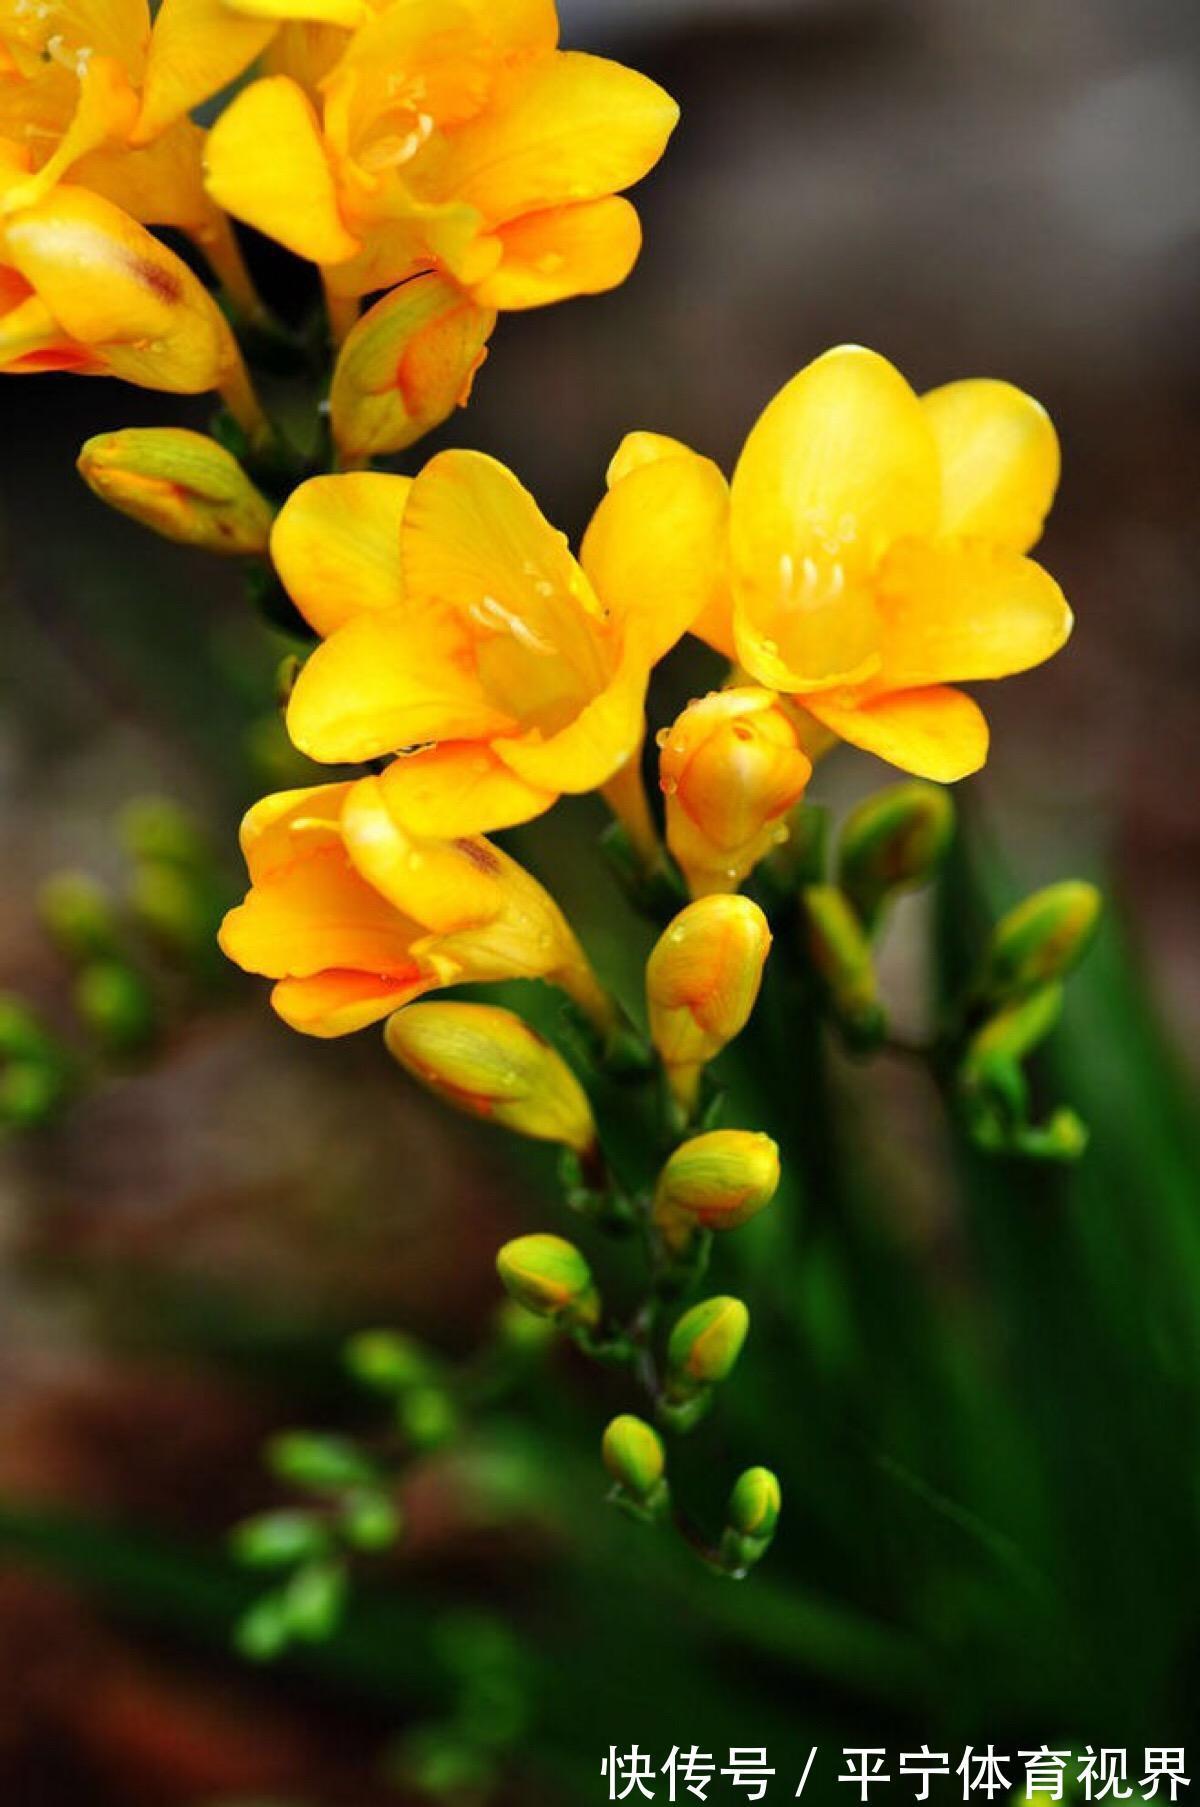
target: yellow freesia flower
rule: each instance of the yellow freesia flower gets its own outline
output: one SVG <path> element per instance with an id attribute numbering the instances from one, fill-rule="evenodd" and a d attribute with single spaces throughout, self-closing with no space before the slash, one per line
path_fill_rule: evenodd
<path id="1" fill-rule="evenodd" d="M 218 389 L 247 432 L 255 437 L 263 424 L 233 334 L 211 295 L 185 264 L 153 235 L 109 201 L 74 185 L 60 185 L 41 199 L 5 215 L 1 199 L 28 173 L 28 163 L 0 144 L 0 373 L 27 374 L 49 370 L 115 376 L 139 386 L 189 394 Z"/>
<path id="2" fill-rule="evenodd" d="M 220 933 L 221 948 L 237 965 L 276 981 L 271 999 L 279 1015 L 294 1028 L 321 1038 L 342 1035 L 377 1021 L 430 990 L 460 983 L 519 978 L 546 978 L 562 987 L 603 1033 L 611 1027 L 613 1009 L 558 907 L 537 881 L 492 844 L 480 838 L 424 838 L 405 833 L 390 810 L 384 785 L 374 777 L 267 796 L 248 812 L 240 836 L 252 886 L 244 902 L 227 914 Z"/>
<path id="3" fill-rule="evenodd" d="M 604 784 L 634 754 L 642 738 L 644 700 L 651 667 L 689 628 L 707 601 L 726 525 L 726 491 L 717 467 L 691 453 L 631 470 L 614 483 L 592 520 L 577 561 L 508 469 L 479 452 L 450 451 L 436 456 L 414 481 L 370 472 L 313 479 L 294 493 L 277 518 L 271 544 L 277 568 L 297 607 L 326 639 L 301 672 L 289 703 L 288 729 L 296 745 L 315 760 L 350 764 L 412 747 L 380 779 L 391 809 L 416 834 L 458 834 L 513 825 L 541 813 L 562 793 L 580 793 Z"/>
<path id="4" fill-rule="evenodd" d="M 522 309 L 613 287 L 626 277 L 641 247 L 638 215 L 620 195 L 659 160 L 677 117 L 676 105 L 654 82 L 612 61 L 557 48 L 557 15 L 552 0 L 393 0 L 367 15 L 312 95 L 294 75 L 272 74 L 247 86 L 211 130 L 207 151 L 209 192 L 230 212 L 321 267 L 330 292 L 347 298 L 387 289 L 426 269 L 453 277 L 482 310 Z M 316 16 L 313 7 L 255 4 L 256 14 Z M 213 33 L 214 0 L 185 2 Z"/>
<path id="5" fill-rule="evenodd" d="M 63 179 L 105 197 L 143 224 L 174 227 L 188 234 L 207 257 L 236 302 L 250 312 L 258 307 L 226 217 L 206 193 L 202 171 L 203 131 L 187 119 L 178 119 L 151 142 L 139 135 L 138 128 L 151 32 L 148 0 L 0 0 L 0 134 L 29 165 L 22 179 L 11 184 L 3 199 L 4 212 L 16 212 L 41 200 Z"/>
<path id="6" fill-rule="evenodd" d="M 989 740 L 984 715 L 954 684 L 1011 675 L 1039 664 L 1065 644 L 1073 622 L 1059 585 L 1026 554 L 1038 539 L 1058 481 L 1059 451 L 1054 429 L 1040 404 L 1007 383 L 982 378 L 952 383 L 919 398 L 887 359 L 857 346 L 830 350 L 799 373 L 768 406 L 746 442 L 732 482 L 727 592 L 722 606 L 709 610 L 697 629 L 759 683 L 786 694 L 820 727 L 918 776 L 951 782 L 983 765 Z"/>

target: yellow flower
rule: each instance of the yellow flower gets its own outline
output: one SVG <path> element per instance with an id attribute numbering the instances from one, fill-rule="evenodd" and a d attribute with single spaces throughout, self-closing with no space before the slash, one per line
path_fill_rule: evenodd
<path id="1" fill-rule="evenodd" d="M 561 1143 L 585 1158 L 595 1150 L 596 1130 L 588 1099 L 578 1079 L 555 1049 L 512 1011 L 484 1004 L 438 1001 L 411 1005 L 389 1017 L 384 1036 L 390 1053 L 411 1074 L 441 1098 L 467 1114 L 493 1121 L 525 1137 Z"/>
<path id="2" fill-rule="evenodd" d="M 727 596 L 699 623 L 699 631 L 759 683 L 791 696 L 812 723 L 923 778 L 951 782 L 980 767 L 987 756 L 987 726 L 979 707 L 953 684 L 1006 676 L 1042 663 L 1065 644 L 1073 619 L 1058 585 L 1026 553 L 1037 542 L 1057 484 L 1060 454 L 1053 426 L 1038 403 L 1007 383 L 982 378 L 952 383 L 919 398 L 889 361 L 861 347 L 843 346 L 826 353 L 799 373 L 767 407 L 746 442 L 732 481 Z"/>
<path id="3" fill-rule="evenodd" d="M 214 299 L 185 264 L 141 225 L 104 198 L 72 185 L 60 185 L 40 200 L 0 218 L 0 370 L 16 375 L 59 369 L 89 375 L 112 375 L 139 386 L 189 394 L 217 388 L 248 433 L 256 436 L 262 423 L 232 331 Z M 27 161 L 8 156 L 0 145 L 0 198 L 27 172 Z"/>
<path id="4" fill-rule="evenodd" d="M 220 934 L 223 951 L 240 966 L 275 980 L 272 1005 L 290 1026 L 315 1036 L 339 1036 L 381 1019 L 429 990 L 459 983 L 542 977 L 561 986 L 598 1025 L 609 1027 L 611 1008 L 558 907 L 538 883 L 500 850 L 481 838 L 429 839 L 406 835 L 391 814 L 379 779 L 368 779 L 270 795 L 251 809 L 242 826 L 242 843 L 252 887 L 245 901 L 227 915 Z"/>
<path id="5" fill-rule="evenodd" d="M 763 911 L 750 898 L 714 893 L 687 906 L 664 932 L 652 952 L 646 969 L 646 993 L 652 1040 L 666 1070 L 672 1094 L 689 1111 L 695 1101 L 703 1070 L 744 1028 L 758 998 L 765 963 L 771 944 L 771 932 Z"/>
<path id="6" fill-rule="evenodd" d="M 368 13 L 312 95 L 293 75 L 270 75 L 244 88 L 214 125 L 206 152 L 210 193 L 230 212 L 323 268 L 329 289 L 346 297 L 390 288 L 422 270 L 438 269 L 458 282 L 482 309 L 520 309 L 611 288 L 626 277 L 641 247 L 638 215 L 620 195 L 658 162 L 677 117 L 676 105 L 656 84 L 612 61 L 556 48 L 558 27 L 552 0 L 402 0 Z M 196 31 L 215 32 L 213 0 L 185 0 L 187 9 L 210 20 Z M 258 13 L 315 15 L 311 6 L 255 6 Z"/>
<path id="7" fill-rule="evenodd" d="M 26 173 L 4 194 L 3 210 L 16 212 L 43 199 L 62 179 L 103 196 L 143 224 L 174 227 L 188 234 L 206 255 L 238 304 L 251 311 L 257 309 L 228 221 L 205 191 L 202 168 L 203 130 L 181 117 L 150 142 L 138 130 L 151 33 L 149 8 L 145 0 L 38 0 L 0 0 L 0 136 L 29 161 Z"/>
<path id="8" fill-rule="evenodd" d="M 780 820 L 802 795 L 812 771 L 811 760 L 800 750 L 796 728 L 771 691 L 732 687 L 690 703 L 661 741 L 660 780 L 666 799 L 667 842 L 695 897 L 734 890 L 780 837 Z"/>
<path id="9" fill-rule="evenodd" d="M 314 479 L 294 493 L 277 518 L 271 546 L 278 569 L 299 609 L 326 640 L 301 672 L 289 705 L 288 730 L 299 749 L 321 762 L 354 762 L 419 747 L 391 765 L 381 780 L 391 810 L 416 834 L 457 834 L 504 827 L 538 816 L 562 793 L 582 793 L 606 782 L 640 745 L 648 672 L 694 620 L 707 596 L 725 521 L 725 487 L 715 466 L 691 454 L 630 472 L 615 483 L 593 517 L 578 563 L 510 471 L 481 453 L 452 451 L 437 455 L 414 481 L 369 472 Z"/>

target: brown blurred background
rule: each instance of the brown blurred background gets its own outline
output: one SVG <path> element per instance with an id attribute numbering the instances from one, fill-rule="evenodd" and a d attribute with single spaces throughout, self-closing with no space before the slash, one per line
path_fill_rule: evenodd
<path id="1" fill-rule="evenodd" d="M 586 520 L 613 445 L 632 426 L 672 432 L 729 465 L 757 411 L 796 368 L 831 343 L 856 339 L 889 354 L 920 388 L 974 373 L 1010 378 L 1046 403 L 1064 439 L 1065 482 L 1041 553 L 1076 607 L 1077 637 L 1057 662 L 989 697 L 995 751 L 980 796 L 1032 881 L 1113 857 L 1158 998 L 1189 1054 L 1200 1054 L 1197 519 L 1200 479 L 1200 15 L 1193 0 L 694 0 L 561 0 L 565 41 L 636 61 L 680 98 L 684 119 L 664 164 L 638 194 L 648 242 L 637 272 L 620 294 L 502 321 L 471 407 L 437 437 L 496 452 L 572 533 Z M 280 1409 L 269 1378 L 248 1391 L 236 1360 L 260 1345 L 282 1363 L 297 1325 L 328 1340 L 373 1319 L 402 1322 L 452 1347 L 468 1341 L 492 1297 L 491 1250 L 520 1214 L 493 1144 L 448 1122 L 397 1083 L 374 1042 L 308 1047 L 269 1020 L 262 992 L 247 985 L 233 1006 L 180 1034 L 156 1067 L 102 1087 L 55 1137 L 7 1147 L 0 1158 L 0 1490 L 205 1539 L 269 1495 L 255 1451 Z M 271 654 L 229 574 L 106 515 L 74 478 L 73 453 L 88 433 L 136 421 L 202 421 L 205 410 L 96 383 L 45 379 L 4 385 L 3 586 L 5 640 L 0 978 L 64 1019 L 63 979 L 35 921 L 36 884 L 64 863 L 117 874 L 110 819 L 131 794 L 168 790 L 198 807 L 227 858 L 245 795 L 247 723 L 258 789 L 294 777 L 269 724 Z M 0 1573 L 0 1794 L 32 1807 L 81 1798 L 98 1803 L 388 1799 L 373 1759 L 390 1719 L 352 1726 L 293 1686 L 164 1647 L 27 1571 Z M 216 1290 L 228 1367 L 193 1356 L 188 1329 Z M 838 795 L 883 775 L 855 757 L 830 764 L 824 795 Z M 434 1505 L 421 1535 L 470 1559 Z M 317 1363 L 305 1403 L 318 1421 L 330 1384 Z"/>

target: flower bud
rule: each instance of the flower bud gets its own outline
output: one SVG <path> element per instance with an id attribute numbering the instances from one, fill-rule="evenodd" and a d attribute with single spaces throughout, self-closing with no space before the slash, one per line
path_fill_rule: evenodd
<path id="1" fill-rule="evenodd" d="M 642 1502 L 650 1500 L 662 1486 L 665 1472 L 665 1453 L 661 1439 L 650 1425 L 634 1415 L 624 1414 L 613 1419 L 605 1430 L 602 1441 L 602 1457 L 606 1468 L 616 1483 Z"/>
<path id="2" fill-rule="evenodd" d="M 265 1514 L 246 1520 L 234 1527 L 230 1534 L 230 1548 L 235 1560 L 248 1567 L 260 1568 L 283 1567 L 326 1553 L 329 1545 L 328 1531 L 319 1518 L 310 1511 L 283 1510 Z"/>
<path id="3" fill-rule="evenodd" d="M 190 430 L 171 428 L 132 428 L 89 438 L 79 455 L 78 468 L 86 483 L 101 500 L 166 538 L 221 554 L 249 556 L 266 552 L 273 515 L 271 504 L 260 494 L 233 455 L 212 438 Z"/>
<path id="4" fill-rule="evenodd" d="M 727 1378 L 737 1361 L 749 1330 L 749 1313 L 743 1302 L 735 1297 L 720 1296 L 703 1301 L 692 1307 L 679 1318 L 670 1335 L 667 1352 L 668 1390 L 673 1397 L 684 1398 L 699 1389 L 719 1383 Z"/>
<path id="5" fill-rule="evenodd" d="M 355 1444 L 343 1438 L 315 1432 L 295 1431 L 280 1433 L 271 1440 L 267 1449 L 268 1466 L 278 1479 L 305 1490 L 315 1492 L 338 1492 L 346 1488 L 372 1484 L 376 1478 L 374 1466 Z"/>
<path id="6" fill-rule="evenodd" d="M 780 1168 L 777 1144 L 763 1133 L 720 1129 L 691 1138 L 674 1151 L 660 1173 L 654 1199 L 654 1221 L 667 1246 L 677 1253 L 686 1247 L 696 1229 L 726 1231 L 743 1225 L 768 1205 L 778 1188 Z"/>
<path id="7" fill-rule="evenodd" d="M 156 1011 L 153 997 L 144 977 L 123 961 L 103 959 L 90 962 L 80 971 L 75 988 L 75 1005 L 80 1017 L 95 1039 L 109 1052 L 118 1055 L 134 1053 L 144 1048 L 153 1036 L 156 1025 Z"/>
<path id="8" fill-rule="evenodd" d="M 390 1330 L 368 1330 L 357 1334 L 348 1341 L 344 1353 L 344 1361 L 349 1372 L 362 1386 L 389 1397 L 396 1397 L 414 1387 L 427 1384 L 434 1371 L 434 1366 L 424 1349 L 410 1337 Z"/>
<path id="9" fill-rule="evenodd" d="M 728 1523 L 739 1535 L 760 1540 L 770 1539 L 776 1531 L 781 1508 L 781 1490 L 777 1477 L 765 1467 L 753 1467 L 743 1472 L 731 1492 L 727 1509 Z"/>
<path id="10" fill-rule="evenodd" d="M 808 886 L 803 893 L 808 929 L 808 942 L 813 963 L 823 982 L 833 1010 L 847 1037 L 857 1046 L 868 1047 L 876 1043 L 884 1033 L 885 1021 L 877 990 L 877 981 L 871 950 L 863 926 L 843 891 L 832 885 Z"/>
<path id="11" fill-rule="evenodd" d="M 691 903 L 677 916 L 656 944 L 647 965 L 646 990 L 652 1039 L 665 1068 L 672 1093 L 686 1111 L 694 1104 L 703 1070 L 744 1027 L 757 1001 L 771 938 L 768 922 L 759 906 L 742 896 L 715 894 Z"/>
<path id="12" fill-rule="evenodd" d="M 986 1021 L 969 1041 L 965 1065 L 969 1067 L 985 1067 L 998 1060 L 1022 1061 L 1052 1032 L 1061 1014 L 1064 994 L 1061 982 L 1054 982 L 1031 993 L 1020 1001 L 1006 1006 Z"/>
<path id="13" fill-rule="evenodd" d="M 568 1327 L 594 1328 L 600 1318 L 600 1301 L 587 1263 L 575 1245 L 553 1234 L 534 1234 L 517 1238 L 504 1245 L 497 1254 L 497 1269 L 502 1282 L 513 1299 L 538 1315 L 554 1318 Z"/>
<path id="14" fill-rule="evenodd" d="M 667 842 L 695 897 L 736 890 L 755 865 L 786 833 L 780 821 L 802 795 L 812 771 L 811 763 L 799 747 L 796 728 L 771 691 L 737 688 L 712 693 L 690 704 L 661 740 L 660 783 L 666 798 Z"/>
<path id="15" fill-rule="evenodd" d="M 985 960 L 979 990 L 985 998 L 1001 1001 L 1018 998 L 1039 987 L 1064 976 L 1081 958 L 1097 929 L 1102 897 L 1093 885 L 1080 881 L 1065 881 L 1032 894 L 1003 918 L 995 930 Z"/>
<path id="16" fill-rule="evenodd" d="M 65 871 L 52 875 L 41 888 L 38 901 L 43 926 L 61 953 L 73 961 L 114 957 L 120 950 L 121 931 L 112 899 L 107 889 L 87 874 Z"/>
<path id="17" fill-rule="evenodd" d="M 334 437 L 344 463 L 360 463 L 375 455 L 403 450 L 445 420 L 456 406 L 467 403 L 475 373 L 486 358 L 486 345 L 496 321 L 495 312 L 477 306 L 456 284 L 432 272 L 401 284 L 363 314 L 350 331 L 339 353 L 329 399 Z"/>
<path id="18" fill-rule="evenodd" d="M 872 928 L 882 907 L 895 892 L 926 883 L 946 853 L 954 828 L 954 807 L 946 789 L 924 782 L 915 781 L 892 786 L 864 800 L 848 815 L 842 831 L 839 852 L 839 882 L 865 926 Z"/>
<path id="19" fill-rule="evenodd" d="M 447 1102 L 467 1114 L 494 1121 L 515 1132 L 536 1139 L 560 1142 L 583 1157 L 595 1148 L 596 1132 L 590 1106 L 579 1080 L 554 1048 L 514 1013 L 504 1008 L 474 1003 L 436 1002 L 412 1004 L 389 1018 L 384 1034 L 391 1055 L 414 1077 Z"/>

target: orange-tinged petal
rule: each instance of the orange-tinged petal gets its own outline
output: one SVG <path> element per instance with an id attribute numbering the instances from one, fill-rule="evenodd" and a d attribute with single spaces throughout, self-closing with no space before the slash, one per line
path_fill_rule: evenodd
<path id="1" fill-rule="evenodd" d="M 475 303 L 457 284 L 432 272 L 405 282 L 369 309 L 351 330 L 341 348 L 335 368 L 330 400 L 334 437 L 344 459 L 358 460 L 404 449 L 441 422 L 468 399 L 474 376 L 486 355 L 486 345 L 495 324 L 495 312 Z"/>
<path id="2" fill-rule="evenodd" d="M 306 620 L 321 636 L 328 636 L 358 614 L 397 606 L 403 595 L 400 555 L 400 528 L 412 481 L 389 473 L 353 472 L 312 478 L 293 491 L 277 517 L 271 537 L 271 555 L 284 586 Z"/>
<path id="3" fill-rule="evenodd" d="M 464 0 L 402 0 L 370 13 L 365 24 L 356 32 L 326 85 L 326 93 L 340 122 L 334 132 L 351 152 L 368 143 L 383 128 L 395 134 L 417 133 L 414 148 L 433 125 L 444 129 L 470 119 L 485 103 L 493 77 L 496 51 L 483 35 Z"/>
<path id="4" fill-rule="evenodd" d="M 415 967 L 410 945 L 419 930 L 358 874 L 347 858 L 340 838 L 299 834 L 294 857 L 255 882 L 245 901 L 227 914 L 220 933 L 221 949 L 245 970 L 273 978 L 306 977 L 331 969 L 357 969 L 390 979 L 409 980 Z"/>
<path id="5" fill-rule="evenodd" d="M 606 686 L 614 665 L 601 634 L 601 611 L 587 579 L 570 553 L 564 538 L 545 520 L 531 495 L 503 465 L 479 452 L 451 451 L 437 455 L 416 478 L 400 536 L 406 588 L 413 600 L 436 599 L 454 608 L 474 646 L 477 668 L 490 699 L 514 721 L 552 733 L 574 720 L 583 706 Z"/>
<path id="6" fill-rule="evenodd" d="M 294 859 L 302 839 L 315 838 L 325 841 L 340 839 L 340 814 L 353 784 L 343 782 L 304 787 L 267 795 L 254 804 L 243 817 L 239 833 L 239 842 L 252 882 L 257 883 Z"/>
<path id="7" fill-rule="evenodd" d="M 214 244 L 222 217 L 205 191 L 202 171 L 203 131 L 189 120 L 180 120 L 144 148 L 130 149 L 126 144 L 106 143 L 73 166 L 71 181 L 106 198 L 144 224 L 175 227 L 195 233 L 198 238 Z"/>
<path id="8" fill-rule="evenodd" d="M 486 698 L 471 660 L 470 647 L 460 624 L 449 611 L 435 605 L 403 606 L 359 612 L 316 649 L 298 677 L 288 707 L 287 726 L 294 744 L 311 758 L 328 763 L 355 763 L 434 740 L 484 738 L 513 729 L 513 721 Z"/>
<path id="9" fill-rule="evenodd" d="M 526 55 L 555 50 L 559 36 L 559 25 L 555 0 L 466 0 L 467 7 L 475 18 L 479 30 L 487 36 L 497 52 L 504 55 Z"/>
<path id="10" fill-rule="evenodd" d="M 595 512 L 581 548 L 581 562 L 598 595 L 627 640 L 635 640 L 648 664 L 656 663 L 693 624 L 723 584 L 729 512 L 729 488 L 715 463 L 683 450 L 677 455 L 645 462 L 614 482 Z"/>
<path id="11" fill-rule="evenodd" d="M 739 657 L 751 676 L 775 689 L 802 691 L 860 682 L 878 667 L 879 624 L 870 590 L 869 575 L 880 554 L 898 537 L 927 535 L 936 526 L 939 478 L 933 435 L 913 390 L 887 360 L 860 347 L 842 346 L 825 354 L 800 372 L 766 408 L 746 442 L 732 482 L 731 530 L 735 638 Z"/>
<path id="12" fill-rule="evenodd" d="M 448 742 L 395 759 L 381 775 L 380 781 L 389 811 L 413 835 L 454 837 L 491 832 L 523 823 L 545 812 L 555 802 L 558 791 L 542 789 L 522 781 L 488 745 L 466 742 Z"/>
<path id="13" fill-rule="evenodd" d="M 330 25 L 353 30 L 370 18 L 371 12 L 366 0 L 223 0 L 224 5 L 235 14 L 252 18 L 317 25 Z"/>
<path id="14" fill-rule="evenodd" d="M 335 264 L 354 256 L 360 243 L 346 228 L 339 210 L 335 182 L 313 107 L 301 88 L 285 76 L 272 76 L 250 84 L 227 107 L 208 136 L 205 158 L 207 187 L 214 200 L 231 214 L 270 236 L 302 258 L 321 264 Z"/>
<path id="15" fill-rule="evenodd" d="M 880 682 L 890 692 L 941 683 L 998 678 L 1031 668 L 1051 657 L 1069 638 L 1072 614 L 1057 583 L 1033 560 L 977 541 L 934 545 L 912 543 L 897 545 L 881 566 L 877 591 L 883 623 L 883 658 Z"/>
<path id="16" fill-rule="evenodd" d="M 135 142 L 146 143 L 183 116 L 228 85 L 249 66 L 267 44 L 276 28 L 276 21 L 244 17 L 230 10 L 223 0 L 162 0 L 154 22 L 144 80 L 141 114 L 135 132 Z"/>
<path id="17" fill-rule="evenodd" d="M 499 228 L 496 235 L 503 249 L 502 260 L 493 273 L 472 287 L 475 299 L 482 305 L 499 310 L 529 309 L 575 296 L 605 292 L 621 284 L 632 270 L 642 245 L 641 225 L 634 207 L 620 196 L 606 198 L 527 214 Z"/>
<path id="18" fill-rule="evenodd" d="M 137 118 L 138 100 L 122 65 L 110 56 L 93 56 L 86 64 L 80 80 L 77 107 L 54 152 L 34 175 L 8 189 L 3 198 L 4 212 L 12 212 L 40 200 L 81 159 L 111 138 L 126 138 Z"/>
<path id="19" fill-rule="evenodd" d="M 942 496 L 940 530 L 944 535 L 977 537 L 1020 553 L 1026 551 L 1038 541 L 1058 483 L 1061 461 L 1057 436 L 1046 410 L 1031 397 L 1004 381 L 971 378 L 938 388 L 922 397 L 922 406 L 936 441 L 941 469 Z"/>
<path id="20" fill-rule="evenodd" d="M 433 936 L 444 936 L 492 921 L 505 907 L 507 874 L 511 868 L 531 885 L 533 881 L 487 841 L 477 838 L 448 839 L 419 837 L 404 828 L 388 804 L 387 791 L 380 779 L 372 777 L 357 781 L 348 797 L 342 819 L 346 849 L 356 868 L 376 891 Z"/>
<path id="21" fill-rule="evenodd" d="M 288 978 L 276 983 L 271 994 L 271 1004 L 283 1021 L 298 1032 L 321 1038 L 332 1038 L 351 1033 L 380 1021 L 421 995 L 437 982 L 435 976 L 416 966 L 409 980 L 385 979 L 379 975 L 349 970 L 333 970 L 302 978 Z"/>
<path id="22" fill-rule="evenodd" d="M 678 106 L 655 82 L 614 62 L 578 52 L 560 52 L 518 67 L 502 78 L 486 111 L 454 133 L 435 175 L 440 196 L 459 195 L 477 207 L 489 222 L 499 224 L 561 204 L 592 200 L 621 191 L 642 178 L 659 159 L 678 117 Z"/>
<path id="23" fill-rule="evenodd" d="M 979 769 L 986 761 L 989 735 L 986 720 L 974 701 L 964 693 L 944 685 L 887 694 L 858 702 L 835 701 L 826 695 L 808 696 L 797 700 L 835 735 L 914 775 L 942 783 L 954 782 Z"/>

